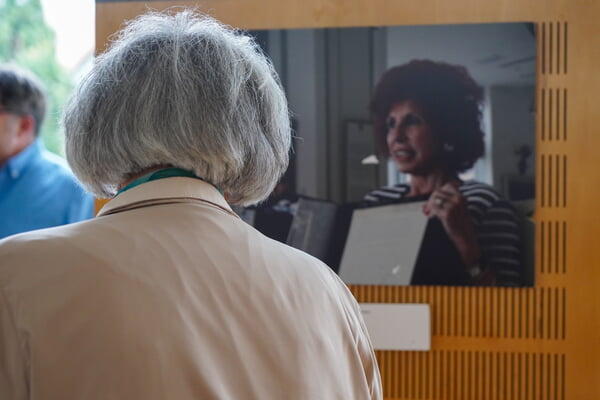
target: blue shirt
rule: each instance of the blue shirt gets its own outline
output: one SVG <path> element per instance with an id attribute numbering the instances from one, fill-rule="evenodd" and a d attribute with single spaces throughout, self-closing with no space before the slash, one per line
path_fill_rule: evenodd
<path id="1" fill-rule="evenodd" d="M 70 170 L 65 160 L 45 150 L 39 139 L 11 159 L 0 169 L 0 238 L 22 232 L 66 224 L 92 218 L 94 210 L 94 197 L 83 190 Z"/>

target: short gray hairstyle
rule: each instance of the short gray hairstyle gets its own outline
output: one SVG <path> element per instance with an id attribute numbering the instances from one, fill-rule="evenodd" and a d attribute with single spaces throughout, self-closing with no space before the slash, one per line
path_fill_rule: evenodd
<path id="1" fill-rule="evenodd" d="M 149 12 L 131 21 L 118 34 L 108 50 L 97 58 L 91 72 L 84 78 L 65 108 L 63 120 L 66 136 L 66 157 L 74 172 L 87 189 L 101 197 L 112 197 L 120 184 L 148 168 L 167 165 L 189 170 L 234 196 L 233 204 L 247 205 L 261 201 L 269 195 L 288 165 L 291 137 L 289 116 L 286 99 L 279 80 L 271 64 L 252 39 L 210 17 L 185 9 L 165 13 Z"/>

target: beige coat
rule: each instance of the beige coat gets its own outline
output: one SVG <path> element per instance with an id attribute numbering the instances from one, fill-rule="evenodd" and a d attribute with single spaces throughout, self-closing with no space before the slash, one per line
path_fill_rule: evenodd
<path id="1" fill-rule="evenodd" d="M 308 255 L 263 236 L 238 218 L 215 188 L 197 179 L 176 177 L 149 182 L 126 191 L 108 203 L 95 220 L 14 236 L 0 242 L 0 399 L 78 400 L 227 399 L 381 399 L 381 386 L 377 365 L 358 307 L 347 287 L 324 264 Z"/>

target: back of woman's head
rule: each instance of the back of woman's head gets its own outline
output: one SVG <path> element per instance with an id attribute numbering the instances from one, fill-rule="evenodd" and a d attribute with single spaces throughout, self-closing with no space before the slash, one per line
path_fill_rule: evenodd
<path id="1" fill-rule="evenodd" d="M 109 197 L 115 194 L 118 186 L 138 173 L 152 167 L 166 165 L 183 168 L 235 195 L 235 202 L 244 205 L 262 200 L 268 195 L 287 166 L 290 141 L 289 119 L 286 100 L 277 76 L 271 65 L 252 40 L 206 16 L 199 16 L 189 9 L 174 14 L 148 13 L 130 22 L 118 35 L 108 50 L 98 57 L 91 72 L 86 76 L 68 103 L 64 115 L 67 159 L 81 182 L 98 196 Z"/>
<path id="2" fill-rule="evenodd" d="M 392 106 L 398 103 L 410 100 L 419 105 L 439 142 L 447 145 L 446 149 L 453 149 L 445 154 L 449 168 L 459 173 L 472 167 L 476 160 L 483 155 L 484 145 L 481 127 L 481 106 L 483 98 L 483 90 L 474 80 L 463 66 L 425 60 L 414 60 L 409 63 L 391 68 L 382 75 L 374 90 L 370 104 L 370 109 L 375 119 L 376 134 L 381 149 L 387 154 L 386 129 L 385 121 Z"/>

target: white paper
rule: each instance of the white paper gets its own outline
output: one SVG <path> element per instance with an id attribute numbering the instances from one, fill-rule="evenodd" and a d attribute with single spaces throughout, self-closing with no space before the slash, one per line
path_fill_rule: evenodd
<path id="1" fill-rule="evenodd" d="M 339 274 L 343 281 L 349 284 L 395 285 L 409 285 L 427 223 L 428 219 L 423 213 L 422 209 L 424 201 L 398 204 L 354 210 L 350 227 L 339 270 Z"/>

